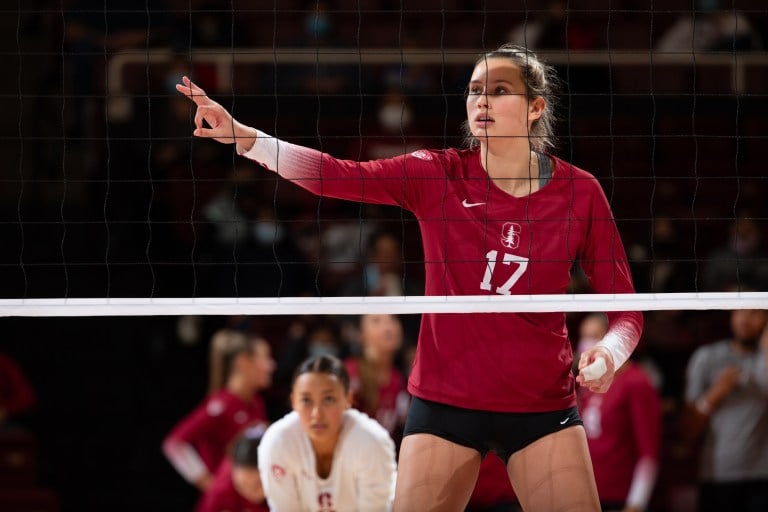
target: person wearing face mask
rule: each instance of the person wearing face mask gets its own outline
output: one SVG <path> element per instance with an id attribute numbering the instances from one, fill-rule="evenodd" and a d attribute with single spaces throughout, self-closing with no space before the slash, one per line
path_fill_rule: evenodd
<path id="1" fill-rule="evenodd" d="M 681 421 L 681 433 L 689 444 L 704 441 L 700 451 L 699 474 L 700 482 L 698 508 L 699 512 L 722 511 L 756 512 L 768 510 L 768 312 L 764 310 L 733 310 L 730 316 L 732 338 L 702 346 L 693 353 L 687 367 L 685 395 L 686 405 Z"/>
<path id="2" fill-rule="evenodd" d="M 743 283 L 748 283 L 757 290 L 763 290 L 768 289 L 768 266 L 764 263 L 768 256 L 762 246 L 762 228 L 759 220 L 744 212 L 731 225 L 729 231 L 730 237 L 727 245 L 717 249 L 706 258 L 703 279 L 703 289 L 707 291 L 725 291 L 739 287 Z"/>
<path id="3" fill-rule="evenodd" d="M 413 136 L 409 132 L 414 117 L 413 110 L 402 93 L 395 89 L 390 89 L 382 98 L 377 115 L 378 127 L 378 132 L 376 136 L 367 138 L 364 148 L 366 158 L 373 159 L 388 158 L 414 151 L 420 148 L 422 144 L 418 137 Z"/>
<path id="4" fill-rule="evenodd" d="M 605 394 L 597 394 L 583 387 L 579 394 L 579 409 L 586 433 L 602 509 L 608 511 L 639 512 L 646 509 L 650 501 L 658 472 L 661 436 L 661 400 L 644 370 L 630 360 L 617 369 L 612 387 Z M 608 321 L 604 314 L 587 315 L 580 325 L 577 352 L 582 353 L 590 349 L 605 336 L 608 326 Z"/>
<path id="5" fill-rule="evenodd" d="M 374 420 L 352 407 L 352 396 L 349 376 L 341 360 L 329 355 L 321 355 L 304 360 L 295 371 L 291 391 L 292 411 L 269 427 L 263 437 L 258 451 L 259 469 L 270 509 L 275 512 L 345 512 L 349 511 L 376 512 L 390 510 L 393 500 L 396 469 L 394 444 L 386 430 Z"/>
<path id="6" fill-rule="evenodd" d="M 246 222 L 244 241 L 229 245 L 227 249 L 230 259 L 234 253 L 236 271 L 224 275 L 224 270 L 219 271 L 220 278 L 216 284 L 220 295 L 248 296 L 255 297 L 300 296 L 313 291 L 314 287 L 313 271 L 283 223 L 277 217 L 273 205 L 257 205 L 252 213 L 253 220 Z"/>

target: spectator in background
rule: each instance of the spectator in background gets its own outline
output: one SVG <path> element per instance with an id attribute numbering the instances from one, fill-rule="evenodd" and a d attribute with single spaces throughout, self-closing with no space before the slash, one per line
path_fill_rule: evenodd
<path id="1" fill-rule="evenodd" d="M 221 330 L 214 334 L 211 346 L 210 365 L 210 385 L 209 396 L 193 411 L 179 422 L 165 439 L 162 448 L 165 455 L 178 472 L 189 482 L 204 492 L 210 486 L 213 475 L 226 454 L 230 444 L 246 427 L 258 424 L 266 424 L 267 416 L 264 402 L 258 392 L 270 386 L 274 365 L 269 345 L 265 340 L 230 330 Z"/>
<path id="2" fill-rule="evenodd" d="M 661 436 L 661 401 L 649 378 L 643 370 L 630 360 L 617 369 L 614 383 L 606 393 L 598 394 L 582 387 L 579 396 L 579 408 L 586 432 L 602 508 L 606 511 L 640 512 L 647 508 L 655 485 L 659 464 Z M 605 336 L 608 331 L 608 321 L 604 314 L 587 315 L 580 325 L 578 349 L 579 354 L 589 349 Z"/>
<path id="3" fill-rule="evenodd" d="M 721 0 L 696 0 L 696 11 L 684 14 L 663 34 L 655 47 L 661 52 L 688 52 L 700 50 L 708 50 L 712 51 L 757 50 L 763 46 L 759 36 L 745 16 L 730 7 L 730 1 L 727 6 L 723 6 Z"/>
<path id="4" fill-rule="evenodd" d="M 642 244 L 633 244 L 629 249 L 630 263 L 637 292 L 661 292 L 665 293 L 678 292 L 687 292 L 695 290 L 695 263 L 686 258 L 675 223 L 668 217 L 658 216 L 653 219 L 653 238 L 649 247 Z"/>
<path id="5" fill-rule="evenodd" d="M 703 433 L 699 472 L 700 482 L 698 511 L 703 512 L 732 510 L 742 512 L 763 512 L 768 510 L 768 330 L 767 326 L 768 314 L 765 310 L 733 310 L 730 319 L 732 338 L 701 347 L 694 352 L 688 364 L 685 397 L 687 404 L 682 417 L 682 434 L 688 443 L 695 443 Z"/>
<path id="6" fill-rule="evenodd" d="M 107 56 L 117 51 L 147 47 L 170 39 L 168 8 L 163 0 L 154 0 L 150 11 L 143 5 L 138 6 L 134 0 L 111 0 L 107 2 L 100 0 L 73 0 L 67 8 L 62 10 L 65 43 L 67 47 L 62 56 L 65 60 L 65 94 L 72 98 L 73 110 L 68 112 L 67 123 L 75 140 L 82 138 L 94 138 L 102 134 L 92 132 L 105 126 L 103 117 L 99 118 L 99 104 L 105 96 L 105 80 L 103 67 Z M 151 31 L 147 31 L 149 20 L 151 20 Z"/>
<path id="7" fill-rule="evenodd" d="M 348 355 L 348 351 L 341 340 L 339 327 L 333 319 L 321 316 L 308 316 L 291 326 L 288 333 L 289 338 L 285 344 L 279 357 L 276 375 L 276 383 L 285 397 L 289 395 L 295 371 L 300 363 L 310 357 L 324 355 L 331 355 L 343 359 Z"/>
<path id="8" fill-rule="evenodd" d="M 405 295 L 410 296 L 423 295 L 424 291 L 423 284 L 412 276 L 405 274 L 403 250 L 403 244 L 399 237 L 393 233 L 385 230 L 379 230 L 371 235 L 368 242 L 368 250 L 365 261 L 362 275 L 348 281 L 345 287 L 341 291 L 341 296 L 392 296 Z M 402 317 L 401 322 L 403 327 L 405 343 L 409 345 L 414 344 L 418 334 L 421 315 L 409 315 Z"/>
<path id="9" fill-rule="evenodd" d="M 36 396 L 23 371 L 13 359 L 6 355 L 0 353 L 0 428 L 12 426 L 16 418 L 32 410 L 36 404 Z"/>
<path id="10" fill-rule="evenodd" d="M 387 158 L 411 152 L 422 147 L 424 141 L 415 139 L 407 135 L 407 130 L 411 126 L 414 115 L 403 94 L 394 89 L 390 89 L 386 95 L 382 97 L 377 115 L 379 131 L 376 137 L 367 139 L 364 147 L 365 158 L 370 159 Z"/>
<path id="11" fill-rule="evenodd" d="M 228 295 L 228 289 L 232 294 L 232 280 L 237 283 L 237 296 L 269 297 L 276 296 L 288 296 L 292 297 L 304 295 L 314 291 L 314 277 L 309 265 L 305 260 L 304 256 L 295 243 L 287 226 L 277 218 L 273 204 L 258 206 L 247 237 L 243 243 L 229 248 L 236 252 L 238 264 L 237 274 L 220 290 L 222 295 Z"/>
<path id="12" fill-rule="evenodd" d="M 204 288 L 209 293 L 216 296 L 249 296 L 254 297 L 301 296 L 314 290 L 313 273 L 303 254 L 299 249 L 288 227 L 278 217 L 272 200 L 259 193 L 261 183 L 256 180 L 253 169 L 237 165 L 231 177 L 203 208 L 203 218 L 207 221 L 206 228 L 201 237 L 206 241 L 202 250 L 205 255 L 203 259 L 213 263 L 207 270 Z"/>
<path id="13" fill-rule="evenodd" d="M 197 512 L 269 512 L 258 467 L 258 447 L 265 430 L 263 426 L 249 427 L 235 440 L 229 454 L 220 465 L 209 488 L 204 494 L 202 500 L 198 506 Z"/>
<path id="14" fill-rule="evenodd" d="M 526 19 L 511 30 L 508 36 L 509 43 L 533 49 L 556 49 L 583 50 L 596 48 L 599 44 L 595 31 L 589 29 L 569 18 L 568 6 L 566 0 L 552 0 L 547 4 L 547 8 L 532 19 Z"/>
<path id="15" fill-rule="evenodd" d="M 351 280 L 342 291 L 344 296 L 380 296 L 419 295 L 423 293 L 421 286 L 412 279 L 406 279 L 403 273 L 403 265 L 402 242 L 396 235 L 387 231 L 379 231 L 372 234 L 369 240 L 366 260 L 362 278 Z"/>
<path id="16" fill-rule="evenodd" d="M 358 357 L 345 359 L 345 366 L 349 375 L 354 407 L 375 419 L 388 431 L 395 442 L 399 444 L 410 400 L 406 388 L 406 383 L 402 374 L 396 366 L 396 358 L 403 342 L 403 329 L 398 316 L 385 314 L 368 314 L 359 317 L 360 340 L 363 353 Z"/>
<path id="17" fill-rule="evenodd" d="M 292 84 L 302 93 L 325 95 L 334 95 L 343 92 L 351 83 L 350 78 L 354 73 L 350 74 L 353 68 L 323 61 L 319 61 L 310 65 L 299 65 L 285 68 Z M 340 37 L 327 2 L 318 0 L 305 3 L 306 16 L 303 21 L 304 27 L 304 32 L 298 40 L 292 42 L 296 47 L 319 49 L 346 46 L 346 42 Z"/>
<path id="18" fill-rule="evenodd" d="M 730 228 L 730 236 L 729 243 L 725 246 L 715 250 L 706 260 L 704 270 L 703 282 L 705 291 L 726 291 L 740 288 L 747 282 L 750 286 L 762 291 L 768 290 L 768 256 L 762 249 L 761 245 L 762 237 L 760 228 L 755 220 L 746 215 L 742 215 L 734 221 Z"/>

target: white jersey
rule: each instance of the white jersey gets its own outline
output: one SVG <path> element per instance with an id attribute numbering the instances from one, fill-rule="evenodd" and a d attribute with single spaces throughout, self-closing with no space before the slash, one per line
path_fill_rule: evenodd
<path id="1" fill-rule="evenodd" d="M 280 512 L 310 512 L 387 511 L 392 509 L 396 476 L 395 448 L 388 432 L 374 420 L 354 409 L 345 410 L 341 431 L 334 455 L 330 474 L 325 479 L 317 475 L 315 454 L 308 436 L 303 430 L 297 412 L 291 412 L 270 426 L 265 433 L 258 448 L 258 463 L 265 494 L 271 511 Z"/>

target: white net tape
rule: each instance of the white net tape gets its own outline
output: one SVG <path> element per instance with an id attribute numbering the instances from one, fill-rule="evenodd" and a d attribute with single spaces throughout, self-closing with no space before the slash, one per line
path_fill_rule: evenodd
<path id="1" fill-rule="evenodd" d="M 0 300 L 0 316 L 40 317 L 115 316 L 231 315 L 359 314 L 383 313 L 400 314 L 441 313 L 542 312 L 560 311 L 565 312 L 620 311 L 768 309 L 768 292 L 703 292 L 697 293 L 582 294 L 551 295 L 469 296 L 334 297 L 307 298 L 303 297 L 269 298 L 123 298 L 15 299 Z"/>

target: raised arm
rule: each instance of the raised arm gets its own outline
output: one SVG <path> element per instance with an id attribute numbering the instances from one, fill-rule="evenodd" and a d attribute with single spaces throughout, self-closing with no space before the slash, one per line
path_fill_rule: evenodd
<path id="1" fill-rule="evenodd" d="M 193 133 L 196 137 L 209 138 L 225 144 L 231 144 L 236 143 L 243 148 L 250 148 L 256 140 L 256 129 L 245 125 L 239 122 L 221 105 L 210 98 L 202 88 L 192 82 L 188 77 L 184 76 L 181 84 L 176 84 L 176 89 L 196 104 L 197 108 L 194 120 L 196 128 Z M 207 123 L 208 127 L 203 124 Z"/>
<path id="2" fill-rule="evenodd" d="M 237 153 L 257 163 L 317 195 L 353 201 L 401 206 L 412 211 L 417 210 L 421 193 L 437 181 L 445 180 L 447 160 L 442 152 L 420 151 L 395 158 L 362 162 L 334 158 L 329 154 L 287 142 L 239 122 L 222 106 L 207 96 L 203 90 L 184 76 L 182 84 L 177 84 L 177 89 L 197 105 L 194 135 L 198 137 L 209 138 L 225 144 L 236 144 Z"/>

